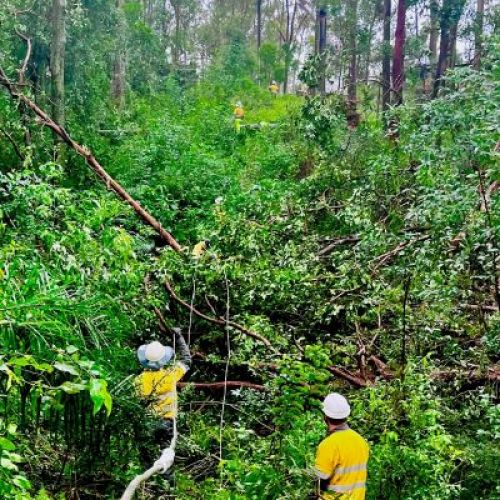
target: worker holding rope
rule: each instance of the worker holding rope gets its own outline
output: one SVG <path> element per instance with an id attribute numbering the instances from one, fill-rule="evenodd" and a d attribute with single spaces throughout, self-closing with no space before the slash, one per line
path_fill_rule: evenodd
<path id="1" fill-rule="evenodd" d="M 175 421 L 177 414 L 177 396 L 176 385 L 178 381 L 182 379 L 189 369 L 191 364 L 191 358 L 189 349 L 179 328 L 174 328 L 176 348 L 180 359 L 167 367 L 174 356 L 174 349 L 157 341 L 139 347 L 137 354 L 140 363 L 145 369 L 136 379 L 136 386 L 140 396 L 151 403 L 152 409 L 158 419 L 154 424 L 153 434 L 154 440 L 163 449 L 171 443 L 175 435 Z"/>

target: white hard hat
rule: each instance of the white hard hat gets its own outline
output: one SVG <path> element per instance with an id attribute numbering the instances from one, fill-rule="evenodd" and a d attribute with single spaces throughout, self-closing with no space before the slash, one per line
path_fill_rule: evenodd
<path id="1" fill-rule="evenodd" d="M 337 393 L 329 393 L 325 398 L 323 402 L 323 411 L 326 416 L 333 419 L 344 419 L 348 417 L 350 413 L 350 406 L 346 398 L 341 395 Z"/>
<path id="2" fill-rule="evenodd" d="M 140 362 L 144 367 L 152 369 L 159 369 L 169 362 L 174 353 L 172 348 L 164 345 L 157 341 L 154 341 L 148 344 L 140 346 L 137 352 L 137 355 Z"/>
<path id="3" fill-rule="evenodd" d="M 237 101 L 236 104 L 237 107 L 242 107 L 242 102 L 241 101 Z"/>
<path id="4" fill-rule="evenodd" d="M 159 341 L 154 341 L 146 346 L 145 353 L 145 358 L 149 361 L 156 362 L 163 358 L 166 352 L 166 347 L 162 345 Z"/>

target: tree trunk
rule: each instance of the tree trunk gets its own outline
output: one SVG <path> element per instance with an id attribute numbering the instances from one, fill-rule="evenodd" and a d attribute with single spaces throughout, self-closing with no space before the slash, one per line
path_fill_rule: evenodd
<path id="1" fill-rule="evenodd" d="M 319 35 L 318 46 L 320 58 L 321 58 L 320 69 L 319 90 L 322 95 L 324 95 L 326 91 L 326 38 L 327 20 L 327 16 L 326 9 L 322 8 L 319 11 Z"/>
<path id="2" fill-rule="evenodd" d="M 349 31 L 349 71 L 348 96 L 349 104 L 355 106 L 357 90 L 357 45 L 356 41 L 357 35 L 357 14 L 358 0 L 349 0 L 349 20 L 350 24 Z"/>
<path id="3" fill-rule="evenodd" d="M 449 55 L 448 68 L 452 69 L 455 67 L 456 63 L 457 50 L 456 49 L 457 39 L 458 23 L 454 23 L 450 28 L 450 38 L 449 42 L 450 46 L 449 51 Z"/>
<path id="4" fill-rule="evenodd" d="M 439 31 L 439 5 L 438 0 L 430 0 L 430 20 L 429 43 L 429 51 L 430 55 L 429 60 L 431 68 L 435 68 L 437 60 L 437 43 Z"/>
<path id="5" fill-rule="evenodd" d="M 174 11 L 175 30 L 174 35 L 174 39 L 172 47 L 172 62 L 175 69 L 177 69 L 179 65 L 180 59 L 180 33 L 181 29 L 180 10 L 180 5 L 178 4 L 178 0 L 170 0 L 170 2 Z"/>
<path id="6" fill-rule="evenodd" d="M 374 28 L 377 18 L 379 14 L 380 5 L 377 1 L 374 5 L 374 11 L 373 16 L 370 23 L 368 31 L 368 45 L 366 57 L 365 74 L 364 81 L 367 86 L 369 82 L 369 76 L 371 60 L 371 56 L 373 35 Z"/>
<path id="7" fill-rule="evenodd" d="M 65 27 L 66 5 L 66 0 L 53 0 L 52 5 L 52 32 L 50 62 L 50 66 L 52 90 L 51 96 L 52 102 L 52 114 L 55 121 L 63 127 L 65 123 L 65 106 L 64 102 L 65 96 L 64 92 L 65 66 Z M 61 139 L 56 135 L 55 143 L 62 143 Z"/>
<path id="8" fill-rule="evenodd" d="M 382 73 L 382 86 L 383 90 L 382 101 L 382 111 L 386 112 L 390 105 L 391 89 L 391 12 L 391 0 L 384 0 L 383 36 L 383 50 Z"/>
<path id="9" fill-rule="evenodd" d="M 285 31 L 285 39 L 283 48 L 284 48 L 285 59 L 284 70 L 283 93 L 286 94 L 287 92 L 287 88 L 289 69 L 289 61 L 290 39 L 290 18 L 291 20 L 290 11 L 290 0 L 285 0 L 285 24 L 286 22 Z"/>
<path id="10" fill-rule="evenodd" d="M 393 71 L 392 75 L 394 95 L 394 104 L 397 106 L 401 105 L 403 101 L 404 69 L 405 34 L 406 35 L 405 25 L 406 21 L 406 0 L 398 0 L 397 20 L 395 34 L 395 42 L 393 58 Z"/>
<path id="11" fill-rule="evenodd" d="M 476 15 L 474 25 L 474 45 L 475 49 L 474 56 L 474 68 L 478 71 L 481 67 L 481 59 L 483 47 L 483 37 L 484 15 L 484 10 L 485 4 L 484 0 L 477 0 L 476 9 Z"/>
<path id="12" fill-rule="evenodd" d="M 257 31 L 256 36 L 257 34 L 257 50 L 260 51 L 261 46 L 262 24 L 262 0 L 256 0 L 256 13 Z"/>
<path id="13" fill-rule="evenodd" d="M 292 11 L 290 14 L 290 0 L 285 0 L 286 14 L 286 23 L 285 46 L 284 45 L 285 53 L 285 66 L 283 88 L 283 93 L 286 94 L 288 89 L 288 81 L 289 77 L 290 67 L 292 60 L 294 48 L 295 28 L 295 22 L 298 5 L 298 1 L 297 0 L 294 2 L 294 6 Z"/>
<path id="14" fill-rule="evenodd" d="M 358 0 L 349 0 L 349 36 L 349 70 L 348 93 L 348 101 L 347 105 L 348 109 L 348 114 L 347 118 L 350 126 L 356 126 L 358 123 L 358 117 L 356 109 L 357 97 L 357 20 Z"/>
<path id="15" fill-rule="evenodd" d="M 119 109 L 123 109 L 125 98 L 126 74 L 126 52 L 125 48 L 126 44 L 126 24 L 123 11 L 124 0 L 116 0 L 116 4 L 118 20 L 117 27 L 117 47 L 113 69 L 113 73 L 111 87 L 111 95 L 113 100 Z"/>
<path id="16" fill-rule="evenodd" d="M 465 0 L 443 0 L 440 18 L 440 47 L 434 82 L 432 98 L 436 97 L 442 84 L 442 78 L 450 62 L 450 58 L 452 46 L 452 39 L 453 33 L 457 27 L 465 4 Z"/>

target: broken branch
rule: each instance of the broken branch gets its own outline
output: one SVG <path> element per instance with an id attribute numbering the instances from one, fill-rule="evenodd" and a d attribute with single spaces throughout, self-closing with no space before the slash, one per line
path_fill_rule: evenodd
<path id="1" fill-rule="evenodd" d="M 208 322 L 221 326 L 229 326 L 239 331 L 244 334 L 253 338 L 261 342 L 273 351 L 276 351 L 269 340 L 257 333 L 231 320 L 228 320 L 222 317 L 214 317 L 208 316 L 186 302 L 177 296 L 168 281 L 165 281 L 164 286 L 173 300 L 184 307 L 189 310 L 195 315 Z"/>
<path id="2" fill-rule="evenodd" d="M 371 384 L 368 380 L 364 379 L 360 376 L 357 376 L 351 372 L 346 369 L 335 366 L 329 366 L 327 369 L 334 375 L 347 381 L 356 387 L 361 388 L 366 387 Z"/>
<path id="3" fill-rule="evenodd" d="M 415 243 L 420 241 L 424 241 L 430 238 L 430 235 L 423 235 L 423 236 L 402 242 L 401 242 L 395 247 L 391 250 L 373 259 L 374 266 L 371 268 L 373 273 L 388 262 L 399 253 L 409 246 Z"/>
<path id="4" fill-rule="evenodd" d="M 360 237 L 356 236 L 349 236 L 351 237 L 340 238 L 335 240 L 323 248 L 318 252 L 318 256 L 323 256 L 328 255 L 338 246 L 346 244 L 355 244 L 360 241 Z"/>
<path id="5" fill-rule="evenodd" d="M 182 251 L 181 247 L 171 234 L 162 227 L 160 223 L 135 200 L 130 195 L 116 180 L 109 175 L 87 148 L 79 144 L 72 139 L 66 130 L 51 119 L 51 117 L 26 96 L 18 91 L 15 84 L 10 81 L 2 68 L 0 66 L 0 84 L 4 86 L 8 91 L 13 99 L 17 100 L 23 103 L 40 119 L 42 124 L 50 129 L 78 154 L 84 158 L 87 164 L 94 172 L 106 185 L 110 189 L 120 198 L 131 206 L 143 221 L 155 229 L 158 233 L 175 251 L 180 253 Z"/>

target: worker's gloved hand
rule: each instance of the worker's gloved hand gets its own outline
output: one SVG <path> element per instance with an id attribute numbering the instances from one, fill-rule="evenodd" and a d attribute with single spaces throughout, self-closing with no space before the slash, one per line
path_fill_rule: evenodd
<path id="1" fill-rule="evenodd" d="M 161 468 L 161 472 L 166 472 L 172 465 L 174 461 L 175 455 L 174 449 L 168 448 L 162 452 L 162 454 L 159 459 L 155 462 L 155 466 L 157 466 Z"/>

